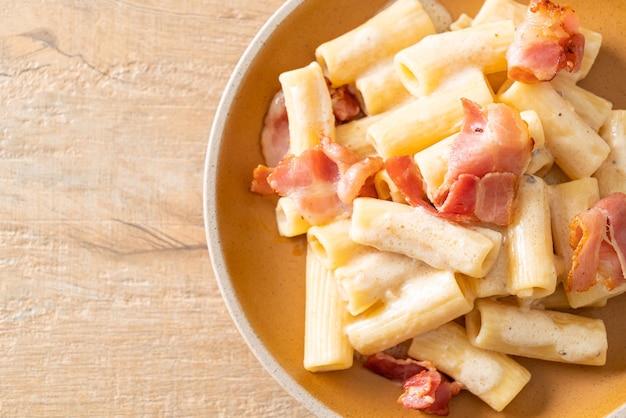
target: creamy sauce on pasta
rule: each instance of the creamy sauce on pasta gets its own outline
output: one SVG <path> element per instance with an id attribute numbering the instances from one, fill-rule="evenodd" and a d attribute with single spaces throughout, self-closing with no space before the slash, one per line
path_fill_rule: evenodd
<path id="1" fill-rule="evenodd" d="M 450 14 L 447 9 L 436 0 L 421 0 L 422 5 L 424 9 L 429 15 L 432 20 L 434 25 L 437 32 L 441 32 L 448 29 L 452 22 L 452 18 Z"/>

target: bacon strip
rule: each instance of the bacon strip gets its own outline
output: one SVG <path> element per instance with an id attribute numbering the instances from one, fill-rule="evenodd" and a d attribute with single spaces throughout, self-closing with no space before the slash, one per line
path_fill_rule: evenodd
<path id="1" fill-rule="evenodd" d="M 264 165 L 260 164 L 253 171 L 253 178 L 252 183 L 250 187 L 250 191 L 262 195 L 270 195 L 275 193 L 269 183 L 268 179 L 269 175 L 273 173 L 273 168 L 268 167 Z"/>
<path id="2" fill-rule="evenodd" d="M 587 290 L 596 284 L 599 277 L 603 278 L 605 286 L 610 290 L 626 282 L 626 194 L 617 192 L 600 200 L 590 209 L 575 216 L 570 225 L 571 233 L 570 244 L 574 250 L 572 267 L 568 275 L 566 286 L 566 290 L 579 292 Z"/>
<path id="3" fill-rule="evenodd" d="M 357 154 L 348 148 L 338 143 L 333 141 L 329 138 L 324 136 L 325 137 L 320 138 L 320 150 L 330 159 L 336 164 L 340 172 L 343 173 L 354 164 L 358 162 L 359 158 Z"/>
<path id="4" fill-rule="evenodd" d="M 450 186 L 450 188 L 446 197 L 440 205 L 439 210 L 445 213 L 454 213 L 466 215 L 473 215 L 476 206 L 477 196 L 480 180 L 476 175 L 462 173 Z"/>
<path id="5" fill-rule="evenodd" d="M 422 207 L 435 216 L 455 222 L 474 222 L 478 219 L 472 214 L 468 214 L 460 211 L 456 213 L 452 211 L 438 211 L 428 200 L 425 194 L 425 187 L 422 176 L 416 163 L 412 156 L 394 156 L 386 160 L 384 164 L 386 170 L 389 176 L 400 192 L 408 204 L 413 207 Z M 461 192 L 457 196 L 463 196 Z M 468 198 L 466 194 L 464 198 Z"/>
<path id="6" fill-rule="evenodd" d="M 434 366 L 429 361 L 418 361 L 410 358 L 402 359 L 398 359 L 384 352 L 380 352 L 369 355 L 363 365 L 369 370 L 390 380 L 397 382 L 402 383 L 412 376 L 426 370 L 434 369 Z"/>
<path id="7" fill-rule="evenodd" d="M 374 372 L 393 381 L 402 382 L 404 393 L 398 398 L 398 402 L 408 409 L 420 410 L 427 413 L 445 416 L 449 413 L 448 405 L 452 397 L 460 392 L 462 385 L 457 382 L 451 382 L 428 361 L 419 361 L 412 359 L 397 359 L 385 353 L 381 352 L 370 355 L 364 363 L 365 367 Z"/>
<path id="8" fill-rule="evenodd" d="M 499 225 L 504 225 L 509 224 L 513 214 L 514 200 L 517 192 L 519 175 L 515 173 L 505 172 L 488 173 L 480 179 L 476 196 L 475 214 L 477 218 L 484 222 L 493 223 Z"/>
<path id="9" fill-rule="evenodd" d="M 524 172 L 531 158 L 533 142 L 529 135 L 527 126 L 514 108 L 497 102 L 483 107 L 467 99 L 462 99 L 464 114 L 463 126 L 461 132 L 455 139 L 450 149 L 449 166 L 442 185 L 433 195 L 433 203 L 440 212 L 461 215 L 472 215 L 481 221 L 494 223 L 498 225 L 510 224 L 519 178 Z"/>
<path id="10" fill-rule="evenodd" d="M 336 88 L 331 87 L 328 79 L 329 89 L 333 111 L 335 119 L 338 123 L 345 123 L 358 117 L 361 113 L 360 104 L 356 98 L 350 91 L 347 85 L 340 86 Z"/>
<path id="11" fill-rule="evenodd" d="M 450 382 L 438 371 L 425 370 L 406 380 L 403 385 L 404 392 L 398 400 L 405 408 L 419 410 L 432 414 L 446 417 L 449 413 L 449 403 L 452 397 L 460 392 L 462 385 L 457 382 Z"/>
<path id="12" fill-rule="evenodd" d="M 383 167 L 383 160 L 379 157 L 367 157 L 362 160 L 350 166 L 342 175 L 337 186 L 337 192 L 341 201 L 346 204 L 351 204 L 357 196 L 363 196 L 376 197 L 376 194 L 372 194 L 372 190 L 367 180 L 376 174 Z"/>
<path id="13" fill-rule="evenodd" d="M 273 168 L 260 165 L 254 170 L 250 191 L 263 195 L 274 193 L 292 198 L 299 212 L 311 225 L 319 225 L 327 223 L 340 216 L 351 211 L 351 205 L 354 199 L 359 196 L 377 197 L 373 185 L 372 178 L 382 167 L 383 163 L 381 157 L 369 157 L 361 160 L 353 151 L 323 136 L 319 145 L 296 156 L 289 154 Z"/>
<path id="14" fill-rule="evenodd" d="M 261 135 L 261 146 L 265 164 L 270 167 L 274 167 L 285 157 L 289 150 L 290 142 L 288 119 L 284 96 L 282 89 L 276 93 L 271 102 L 264 119 L 264 123 Z"/>
<path id="15" fill-rule="evenodd" d="M 385 168 L 388 174 L 394 183 L 399 189 L 407 202 L 412 206 L 424 206 L 426 203 L 423 178 L 412 156 L 405 155 L 389 157 L 385 162 Z"/>
<path id="16" fill-rule="evenodd" d="M 304 151 L 299 156 L 289 155 L 280 162 L 268 177 L 268 181 L 271 187 L 278 195 L 291 197 L 300 214 L 312 225 L 324 224 L 347 211 L 347 207 L 342 203 L 337 195 L 337 185 L 340 175 L 337 165 L 317 147 L 316 148 Z"/>
<path id="17" fill-rule="evenodd" d="M 584 54 L 585 38 L 579 31 L 579 18 L 570 6 L 561 6 L 548 0 L 531 0 L 524 21 L 517 27 L 514 40 L 507 52 L 508 68 L 508 75 L 511 79 L 526 83 L 533 83 L 552 80 L 560 70 L 565 69 L 570 72 L 578 71 Z"/>

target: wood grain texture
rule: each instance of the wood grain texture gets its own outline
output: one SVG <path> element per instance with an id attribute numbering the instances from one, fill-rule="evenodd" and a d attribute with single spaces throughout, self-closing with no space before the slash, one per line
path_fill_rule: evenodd
<path id="1" fill-rule="evenodd" d="M 6 0 L 0 18 L 0 192 L 0 383 L 0 416 L 309 416 L 306 410 L 281 389 L 251 354 L 229 317 L 213 276 L 205 243 L 202 213 L 202 176 L 207 141 L 212 119 L 227 79 L 248 42 L 283 1 L 215 0 L 105 0 L 62 0 L 51 2 L 32 0 Z"/>

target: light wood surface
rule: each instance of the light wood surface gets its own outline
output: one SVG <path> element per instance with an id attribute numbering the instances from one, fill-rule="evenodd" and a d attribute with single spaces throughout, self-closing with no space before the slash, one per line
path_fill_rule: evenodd
<path id="1" fill-rule="evenodd" d="M 55 1 L 5 0 L 0 15 L 0 98 L 0 193 L 0 416 L 225 416 L 306 416 L 310 415 L 276 383 L 251 354 L 230 319 L 214 279 L 206 247 L 202 213 L 202 180 L 204 160 L 211 123 L 226 81 L 249 41 L 283 1 L 279 0 L 61 0 Z"/>

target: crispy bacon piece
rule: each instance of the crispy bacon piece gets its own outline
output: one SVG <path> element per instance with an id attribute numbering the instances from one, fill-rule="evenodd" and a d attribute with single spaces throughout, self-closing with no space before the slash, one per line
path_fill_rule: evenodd
<path id="1" fill-rule="evenodd" d="M 357 154 L 348 148 L 325 137 L 321 137 L 320 142 L 321 149 L 324 154 L 336 163 L 340 173 L 340 178 L 337 185 L 337 192 L 341 201 L 349 206 L 355 198 L 360 196 L 377 197 L 373 183 L 369 180 L 382 168 L 383 162 L 381 157 L 367 157 L 360 160 Z"/>
<path id="2" fill-rule="evenodd" d="M 270 167 L 274 167 L 285 157 L 289 150 L 290 143 L 288 119 L 284 96 L 282 89 L 276 93 L 271 102 L 264 119 L 264 123 L 261 135 L 261 146 L 265 164 Z"/>
<path id="3" fill-rule="evenodd" d="M 283 91 L 279 90 L 272 99 L 265 117 L 261 137 L 261 146 L 265 164 L 270 167 L 274 167 L 286 156 L 289 151 L 290 142 L 289 125 L 288 118 Z M 358 117 L 361 113 L 360 105 L 354 94 L 351 93 L 347 85 L 336 87 L 331 87 L 330 82 L 327 80 L 328 87 L 335 118 L 337 124 L 348 122 Z"/>
<path id="4" fill-rule="evenodd" d="M 270 195 L 275 193 L 269 183 L 268 178 L 270 174 L 274 171 L 273 168 L 260 164 L 254 169 L 253 174 L 253 178 L 252 183 L 250 187 L 250 191 L 262 195 Z"/>
<path id="5" fill-rule="evenodd" d="M 444 416 L 448 415 L 449 410 L 448 405 L 452 397 L 460 392 L 462 385 L 457 382 L 451 382 L 435 368 L 433 364 L 427 361 L 419 361 L 412 359 L 397 359 L 387 353 L 379 352 L 369 356 L 364 363 L 365 367 L 374 372 L 393 381 L 399 382 L 403 384 L 404 393 L 397 399 L 405 408 L 419 410 L 429 413 Z"/>
<path id="6" fill-rule="evenodd" d="M 572 267 L 568 275 L 566 286 L 567 291 L 584 291 L 596 284 L 598 277 L 603 278 L 605 286 L 610 290 L 626 282 L 626 194 L 617 192 L 603 198 L 590 209 L 575 216 L 570 225 L 571 233 L 570 244 L 574 250 Z"/>
<path id="7" fill-rule="evenodd" d="M 402 383 L 412 376 L 426 370 L 434 369 L 434 366 L 429 361 L 418 361 L 411 358 L 402 359 L 398 359 L 384 352 L 380 352 L 369 355 L 363 365 L 369 370 L 390 380 L 397 382 Z"/>
<path id="8" fill-rule="evenodd" d="M 353 151 L 323 136 L 319 145 L 296 156 L 289 154 L 273 168 L 260 165 L 254 170 L 251 191 L 261 194 L 276 193 L 281 196 L 289 196 L 294 202 L 300 214 L 312 225 L 324 224 L 351 210 L 352 201 L 359 196 L 377 197 L 371 179 L 381 168 L 383 163 L 381 157 L 369 157 L 361 160 Z"/>
<path id="9" fill-rule="evenodd" d="M 439 210 L 445 213 L 454 213 L 466 215 L 472 215 L 476 206 L 477 197 L 480 180 L 477 176 L 470 174 L 460 174 L 458 178 L 451 185 L 445 200 L 441 202 L 437 201 L 440 205 Z"/>
<path id="10" fill-rule="evenodd" d="M 524 21 L 517 27 L 514 40 L 507 51 L 508 71 L 509 78 L 526 83 L 533 83 L 552 80 L 560 70 L 565 69 L 570 72 L 578 71 L 584 54 L 585 38 L 578 30 L 579 26 L 579 18 L 570 6 L 561 6 L 548 0 L 532 0 L 528 7 Z"/>
<path id="11" fill-rule="evenodd" d="M 399 189 L 407 202 L 413 207 L 426 205 L 430 206 L 425 198 L 423 178 L 412 156 L 406 155 L 389 157 L 385 162 L 385 168 L 388 174 L 394 183 Z"/>
<path id="12" fill-rule="evenodd" d="M 360 104 L 356 98 L 350 91 L 347 85 L 340 86 L 335 88 L 331 87 L 329 82 L 329 90 L 331 97 L 331 101 L 335 118 L 337 123 L 344 123 L 352 120 L 361 114 Z"/>
<path id="13" fill-rule="evenodd" d="M 403 384 L 404 392 L 398 400 L 405 408 L 419 410 L 432 414 L 446 417 L 449 413 L 449 403 L 452 397 L 460 392 L 462 385 L 457 382 L 450 382 L 439 371 L 425 370 L 406 380 Z"/>
<path id="14" fill-rule="evenodd" d="M 391 179 L 409 205 L 415 207 L 421 207 L 438 217 L 455 222 L 474 222 L 478 219 L 472 214 L 460 213 L 456 213 L 452 211 L 438 211 L 428 200 L 425 194 L 425 187 L 422 176 L 416 163 L 412 156 L 408 156 L 404 155 L 391 157 L 385 161 L 384 165 Z M 459 193 L 454 196 L 463 197 L 462 193 Z"/>
<path id="15" fill-rule="evenodd" d="M 338 143 L 333 141 L 329 138 L 324 136 L 320 138 L 320 150 L 337 165 L 339 171 L 343 173 L 351 166 L 359 161 L 358 155 L 347 147 L 345 147 Z"/>
<path id="16" fill-rule="evenodd" d="M 328 222 L 343 213 L 348 209 L 340 200 L 337 194 L 337 185 L 340 175 L 337 165 L 317 147 L 306 151 L 297 156 L 290 154 L 279 163 L 268 177 L 268 181 L 272 189 L 280 196 L 289 196 L 294 202 L 300 214 L 312 225 L 323 224 Z"/>
<path id="17" fill-rule="evenodd" d="M 462 99 L 464 111 L 463 126 L 461 132 L 455 139 L 450 149 L 448 170 L 443 183 L 438 190 L 433 193 L 433 203 L 440 212 L 460 215 L 473 216 L 478 220 L 503 225 L 510 223 L 518 181 L 530 161 L 533 144 L 528 132 L 528 127 L 514 108 L 497 102 L 483 107 L 467 99 Z"/>
<path id="18" fill-rule="evenodd" d="M 376 197 L 375 190 L 371 188 L 372 184 L 368 183 L 368 179 L 372 178 L 383 166 L 383 160 L 379 157 L 367 157 L 352 165 L 343 172 L 337 187 L 337 192 L 340 200 L 346 204 L 351 204 L 355 198 L 361 196 Z"/>
<path id="19" fill-rule="evenodd" d="M 499 225 L 504 225 L 509 223 L 512 216 L 517 189 L 520 176 L 518 174 L 509 172 L 495 172 L 488 173 L 480 179 L 476 195 L 475 216 L 483 222 L 493 223 Z"/>

